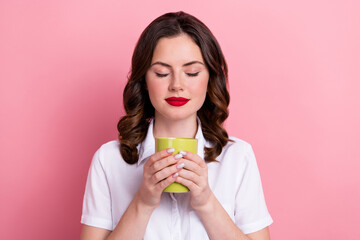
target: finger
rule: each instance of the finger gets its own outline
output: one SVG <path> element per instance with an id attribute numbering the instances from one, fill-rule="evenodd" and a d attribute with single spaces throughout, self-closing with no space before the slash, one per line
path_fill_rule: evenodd
<path id="1" fill-rule="evenodd" d="M 174 174 L 159 182 L 158 182 L 155 187 L 158 188 L 159 191 L 162 191 L 168 186 L 172 183 L 176 181 L 177 177 L 178 176 L 174 176 Z"/>
<path id="2" fill-rule="evenodd" d="M 177 165 L 171 165 L 173 166 L 166 167 L 152 175 L 151 180 L 151 181 L 154 185 L 162 181 L 170 176 L 171 176 L 180 170 L 180 169 L 175 166 Z"/>
<path id="3" fill-rule="evenodd" d="M 205 174 L 204 171 L 205 170 L 198 165 L 198 164 L 190 160 L 186 159 L 183 158 L 178 161 L 177 166 L 181 165 L 183 162 L 183 168 L 193 172 L 200 176 Z"/>
<path id="4" fill-rule="evenodd" d="M 171 155 L 162 159 L 159 160 L 153 163 L 149 168 L 149 173 L 152 175 L 161 170 L 178 162 L 179 159 L 183 157 L 182 156 L 181 154 L 176 154 L 178 155 Z"/>
<path id="5" fill-rule="evenodd" d="M 152 164 L 160 159 L 162 159 L 168 156 L 172 155 L 172 153 L 176 150 L 173 148 L 167 148 L 169 149 L 165 149 L 155 153 L 151 156 L 145 164 L 144 167 L 148 167 L 152 165 Z"/>
<path id="6" fill-rule="evenodd" d="M 180 177 L 186 180 L 190 181 L 199 187 L 203 186 L 205 184 L 202 184 L 203 178 L 195 173 L 191 171 L 184 169 L 183 169 L 178 173 L 179 177 Z"/>
<path id="7" fill-rule="evenodd" d="M 187 159 L 192 161 L 196 163 L 200 166 L 204 168 L 207 166 L 205 161 L 198 155 L 188 151 L 180 151 L 180 154 L 182 154 L 184 159 Z"/>
<path id="8" fill-rule="evenodd" d="M 183 170 L 179 172 L 179 176 L 177 177 L 176 178 L 176 182 L 177 182 L 189 188 L 190 192 L 193 192 L 198 190 L 199 188 L 199 186 L 194 183 L 194 182 L 184 178 L 180 176 L 180 172 L 185 171 Z"/>

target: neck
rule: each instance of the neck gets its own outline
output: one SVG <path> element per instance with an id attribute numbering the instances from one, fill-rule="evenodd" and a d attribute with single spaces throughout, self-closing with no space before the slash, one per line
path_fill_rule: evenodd
<path id="1" fill-rule="evenodd" d="M 160 117 L 155 115 L 155 120 L 154 124 L 153 133 L 154 137 L 169 137 L 190 138 L 195 138 L 195 137 L 197 130 L 197 120 L 196 115 L 193 116 L 186 119 L 176 120 L 171 120 Z"/>

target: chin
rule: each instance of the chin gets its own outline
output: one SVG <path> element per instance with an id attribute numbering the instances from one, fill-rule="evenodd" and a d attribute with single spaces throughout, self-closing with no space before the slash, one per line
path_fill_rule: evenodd
<path id="1" fill-rule="evenodd" d="M 195 120 L 197 115 L 196 113 L 181 113 L 177 112 L 177 113 L 172 112 L 174 113 L 162 114 L 160 113 L 162 116 L 163 117 L 169 120 L 174 121 L 185 120 L 191 118 L 195 116 Z"/>

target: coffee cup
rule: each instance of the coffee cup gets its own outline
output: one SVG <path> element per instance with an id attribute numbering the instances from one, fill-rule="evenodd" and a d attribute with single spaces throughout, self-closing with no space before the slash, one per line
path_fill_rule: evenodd
<path id="1" fill-rule="evenodd" d="M 174 154 L 178 154 L 181 150 L 186 151 L 188 151 L 196 154 L 197 152 L 197 139 L 193 138 L 186 138 L 164 137 L 158 137 L 156 138 L 155 139 L 155 151 L 157 152 L 162 150 L 164 149 L 173 148 L 176 150 L 172 153 Z M 187 187 L 179 183 L 175 182 L 173 183 L 172 183 L 164 189 L 164 192 L 176 192 L 174 193 L 188 192 L 189 190 Z"/>

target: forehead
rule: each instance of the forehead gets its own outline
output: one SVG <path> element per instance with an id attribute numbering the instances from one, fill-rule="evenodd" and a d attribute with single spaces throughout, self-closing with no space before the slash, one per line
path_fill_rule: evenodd
<path id="1" fill-rule="evenodd" d="M 169 64 L 181 64 L 186 62 L 195 61 L 199 61 L 204 62 L 200 48 L 196 44 L 191 37 L 186 34 L 182 34 L 174 37 L 165 37 L 160 39 L 157 44 L 154 50 L 152 61 L 152 63 L 159 61 L 165 62 Z"/>

